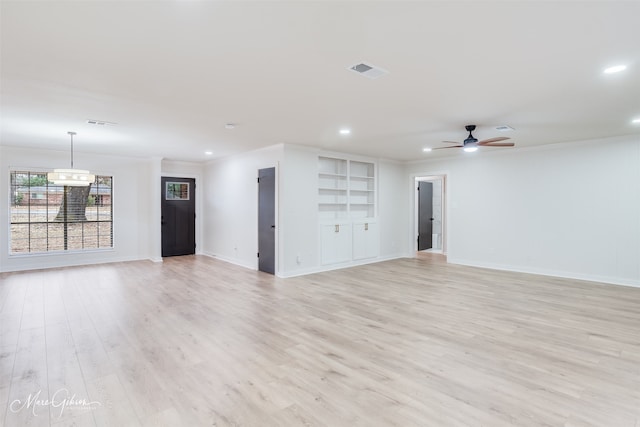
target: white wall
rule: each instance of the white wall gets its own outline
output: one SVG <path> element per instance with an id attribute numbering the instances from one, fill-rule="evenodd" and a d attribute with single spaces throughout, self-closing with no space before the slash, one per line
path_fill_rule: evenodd
<path id="1" fill-rule="evenodd" d="M 415 176 L 447 171 L 447 207 L 448 261 L 454 263 L 640 286 L 640 138 L 629 136 L 602 140 L 531 148 L 474 153 L 470 156 L 407 165 L 407 182 Z"/>
<path id="2" fill-rule="evenodd" d="M 276 180 L 279 175 L 279 165 L 283 156 L 283 145 L 277 145 L 262 149 L 212 161 L 204 166 L 203 231 L 203 253 L 249 268 L 257 269 L 258 233 L 258 190 L 257 183 L 258 169 L 276 167 Z M 276 187 L 276 201 L 279 196 L 280 188 Z M 276 246 L 281 238 L 278 231 L 276 239 Z M 276 214 L 278 219 L 278 206 Z M 276 224 L 278 230 L 280 224 Z"/>
<path id="3" fill-rule="evenodd" d="M 253 269 L 257 269 L 257 170 L 276 166 L 277 188 L 277 243 L 278 249 L 276 271 L 280 276 L 290 276 L 323 270 L 319 260 L 317 170 L 321 150 L 292 145 L 278 145 L 272 147 L 210 162 L 204 166 L 193 163 L 167 161 L 157 158 L 144 159 L 76 153 L 76 164 L 93 172 L 114 176 L 114 249 L 107 251 L 20 256 L 9 256 L 8 227 L 0 227 L 0 237 L 5 244 L 0 248 L 0 271 L 7 271 L 142 259 L 160 260 L 160 176 L 196 177 L 196 229 L 197 251 Z M 378 219 L 380 231 L 380 259 L 386 259 L 406 255 L 408 218 L 406 210 L 410 200 L 406 192 L 401 191 L 405 174 L 402 164 L 380 161 L 378 168 Z M 68 162 L 68 153 L 61 151 L 30 150 L 11 147 L 0 147 L 2 158 L 0 221 L 8 225 L 9 168 L 49 170 Z"/>
<path id="4" fill-rule="evenodd" d="M 318 160 L 319 150 L 291 145 L 284 145 L 284 159 L 281 170 L 280 179 L 281 196 L 280 201 L 280 230 L 282 238 L 281 243 L 280 274 L 284 276 L 299 274 L 316 270 L 320 263 L 319 254 L 318 225 Z"/>
<path id="5" fill-rule="evenodd" d="M 2 146 L 0 150 L 0 242 L 0 271 L 10 271 L 143 259 L 150 259 L 150 248 L 148 242 L 150 238 L 150 189 L 157 190 L 157 186 L 151 186 L 151 159 L 131 158 L 88 154 L 80 152 L 75 152 L 75 166 L 89 170 L 94 173 L 113 176 L 114 249 L 110 250 L 89 251 L 85 252 L 18 255 L 9 255 L 9 169 L 38 170 L 46 171 L 68 165 L 70 153 L 59 151 L 36 150 L 13 147 Z"/>
<path id="6" fill-rule="evenodd" d="M 285 277 L 321 271 L 332 267 L 320 266 L 318 204 L 318 155 L 354 157 L 347 154 L 325 152 L 318 149 L 287 144 L 272 147 L 210 162 L 205 166 L 204 227 L 204 253 L 253 269 L 257 269 L 257 189 L 256 178 L 258 169 L 277 165 L 278 194 L 277 221 L 277 242 L 278 252 L 276 274 Z M 410 199 L 403 186 L 405 174 L 404 167 L 399 163 L 379 162 L 378 173 L 378 219 L 380 232 L 380 260 L 408 255 L 406 226 L 410 223 L 407 213 Z M 356 157 L 361 160 L 376 161 L 372 159 Z"/>
<path id="7" fill-rule="evenodd" d="M 406 165 L 378 160 L 378 218 L 380 233 L 380 259 L 412 255 L 413 231 L 413 180 L 415 176 L 447 174 L 447 214 L 448 260 L 455 263 L 640 286 L 640 138 L 630 136 L 596 141 L 500 151 Z M 0 147 L 0 225 L 0 271 L 8 271 L 118 261 L 155 258 L 159 230 L 154 197 L 158 195 L 159 174 L 196 177 L 202 196 L 197 199 L 201 208 L 201 251 L 253 269 L 257 268 L 257 169 L 277 167 L 277 237 L 278 245 L 277 274 L 287 276 L 322 270 L 319 260 L 317 204 L 317 157 L 323 151 L 290 145 L 280 145 L 211 162 L 204 166 L 146 159 L 76 153 L 76 164 L 93 172 L 114 176 L 114 250 L 92 252 L 20 256 L 9 256 L 9 168 L 48 170 L 68 163 L 68 152 Z"/>
<path id="8" fill-rule="evenodd" d="M 405 169 L 402 164 L 381 159 L 378 163 L 378 217 L 380 233 L 380 257 L 387 259 L 411 256 L 410 245 L 407 230 L 411 225 L 408 213 L 411 201 L 411 193 L 407 190 Z"/>

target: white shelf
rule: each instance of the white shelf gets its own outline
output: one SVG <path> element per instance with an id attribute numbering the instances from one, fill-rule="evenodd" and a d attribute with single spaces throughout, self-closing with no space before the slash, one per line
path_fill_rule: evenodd
<path id="1" fill-rule="evenodd" d="M 347 160 L 343 159 L 324 157 L 319 157 L 319 168 L 318 170 L 320 175 L 323 175 L 337 177 L 347 177 Z"/>
<path id="2" fill-rule="evenodd" d="M 319 176 L 333 177 L 342 178 L 347 178 L 347 175 L 345 174 L 339 174 L 329 173 L 319 172 Z"/>
<path id="3" fill-rule="evenodd" d="M 352 218 L 371 218 L 375 217 L 376 208 L 375 203 L 375 163 L 356 161 L 350 161 L 348 170 L 349 176 L 349 192 L 350 214 Z"/>
<path id="4" fill-rule="evenodd" d="M 322 218 L 374 218 L 376 212 L 375 163 L 328 157 L 318 157 L 318 191 L 319 209 Z"/>
<path id="5" fill-rule="evenodd" d="M 349 168 L 349 173 L 350 179 L 369 179 L 373 180 L 375 176 L 375 166 L 373 163 L 357 161 L 350 161 Z"/>

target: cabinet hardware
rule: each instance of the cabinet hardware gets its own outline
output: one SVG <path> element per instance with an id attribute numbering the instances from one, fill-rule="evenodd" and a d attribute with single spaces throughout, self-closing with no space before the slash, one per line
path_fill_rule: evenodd
<path id="1" fill-rule="evenodd" d="M 340 228 L 339 224 L 336 224 L 335 226 L 335 230 L 333 230 L 337 233 L 339 233 L 339 226 Z"/>

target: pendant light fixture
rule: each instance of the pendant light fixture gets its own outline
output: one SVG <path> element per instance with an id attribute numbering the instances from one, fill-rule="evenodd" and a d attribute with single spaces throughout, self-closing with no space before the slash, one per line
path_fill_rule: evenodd
<path id="1" fill-rule="evenodd" d="M 54 169 L 54 171 L 48 173 L 48 180 L 57 185 L 72 186 L 87 186 L 94 182 L 96 176 L 87 170 L 74 169 L 73 154 L 73 138 L 76 132 L 68 132 L 71 138 L 71 169 Z"/>

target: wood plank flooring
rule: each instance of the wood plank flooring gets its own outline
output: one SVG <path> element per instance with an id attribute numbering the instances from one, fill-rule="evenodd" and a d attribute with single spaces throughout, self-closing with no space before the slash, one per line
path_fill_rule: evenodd
<path id="1" fill-rule="evenodd" d="M 492 426 L 640 427 L 640 289 L 539 276 L 448 265 L 441 256 L 431 255 L 288 279 L 281 279 L 201 256 L 168 258 L 164 263 L 135 262 L 2 274 L 0 278 L 0 425 L 8 426 Z"/>

